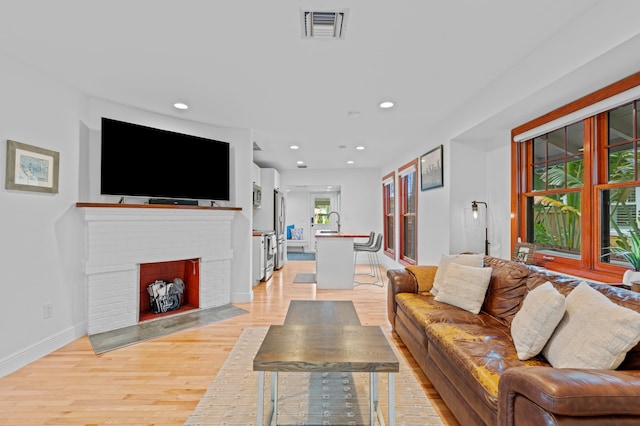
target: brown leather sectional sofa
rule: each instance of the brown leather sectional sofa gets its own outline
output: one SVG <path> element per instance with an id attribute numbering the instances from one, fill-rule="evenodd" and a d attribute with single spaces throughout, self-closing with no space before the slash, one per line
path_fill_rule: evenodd
<path id="1" fill-rule="evenodd" d="M 627 355 L 623 363 L 615 370 L 563 369 L 554 368 L 540 355 L 526 361 L 519 360 L 510 333 L 510 325 L 528 291 L 548 281 L 565 296 L 583 280 L 545 272 L 537 268 L 506 260 L 485 256 L 484 265 L 492 268 L 491 281 L 480 313 L 476 315 L 453 306 L 438 302 L 429 293 L 418 293 L 417 276 L 406 270 L 389 270 L 388 316 L 394 330 L 402 340 L 450 409 L 462 425 L 563 425 L 567 424 L 596 425 L 640 425 L 640 344 L 636 345 Z M 640 293 L 602 284 L 587 283 L 615 303 L 640 312 Z"/>

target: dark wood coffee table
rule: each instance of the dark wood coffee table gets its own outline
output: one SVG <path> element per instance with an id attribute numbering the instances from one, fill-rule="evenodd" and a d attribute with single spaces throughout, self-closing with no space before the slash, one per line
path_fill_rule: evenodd
<path id="1" fill-rule="evenodd" d="M 352 301 L 326 301 L 304 300 L 293 300 L 290 303 L 284 322 L 285 325 L 334 325 L 338 326 L 353 325 L 361 325 L 360 321 Z"/>
<path id="2" fill-rule="evenodd" d="M 270 326 L 266 336 L 254 359 L 253 370 L 259 372 L 257 425 L 263 424 L 264 418 L 263 408 L 264 400 L 264 371 L 272 371 L 271 399 L 273 403 L 272 416 L 277 426 L 277 372 L 368 372 L 370 376 L 370 421 L 373 426 L 375 418 L 374 413 L 380 414 L 378 409 L 378 372 L 388 373 L 389 413 L 389 425 L 395 425 L 395 400 L 394 373 L 399 372 L 399 363 L 380 327 L 361 325 L 351 301 L 292 301 L 284 325 Z"/>

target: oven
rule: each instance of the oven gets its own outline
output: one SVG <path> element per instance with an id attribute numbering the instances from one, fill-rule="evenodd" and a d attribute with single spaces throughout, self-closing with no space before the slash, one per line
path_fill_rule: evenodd
<path id="1" fill-rule="evenodd" d="M 265 260 L 264 264 L 265 270 L 263 281 L 269 280 L 273 274 L 277 252 L 277 240 L 275 232 L 271 231 L 264 233 L 264 250 Z"/>

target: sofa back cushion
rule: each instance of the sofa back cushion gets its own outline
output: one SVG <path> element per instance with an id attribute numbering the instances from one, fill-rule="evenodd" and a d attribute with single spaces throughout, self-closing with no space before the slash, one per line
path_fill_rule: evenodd
<path id="1" fill-rule="evenodd" d="M 435 276 L 438 268 L 435 266 L 409 265 L 404 268 L 411 273 L 415 277 L 417 284 L 417 291 L 420 293 L 425 292 L 429 292 L 432 288 Z"/>
<path id="2" fill-rule="evenodd" d="M 526 265 L 511 261 L 487 256 L 484 260 L 485 267 L 492 267 L 492 274 L 485 300 L 482 307 L 483 311 L 493 316 L 507 326 L 510 326 L 513 318 L 520 308 L 522 302 L 527 292 L 527 281 L 530 271 Z"/>

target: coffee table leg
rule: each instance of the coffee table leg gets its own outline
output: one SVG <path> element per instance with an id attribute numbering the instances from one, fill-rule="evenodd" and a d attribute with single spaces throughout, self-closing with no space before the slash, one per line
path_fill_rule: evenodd
<path id="1" fill-rule="evenodd" d="M 273 424 L 277 426 L 277 415 L 278 393 L 278 371 L 274 371 L 272 374 L 272 392 L 273 410 L 272 415 L 273 413 Z M 268 425 L 269 424 L 270 426 L 272 422 L 270 417 Z"/>
<path id="2" fill-rule="evenodd" d="M 264 421 L 263 416 L 264 394 L 264 371 L 259 371 L 258 376 L 257 402 L 257 406 L 256 425 L 258 426 L 262 426 Z"/>
<path id="3" fill-rule="evenodd" d="M 395 426 L 395 373 L 391 372 L 388 375 L 388 408 L 389 414 L 388 416 L 389 426 Z"/>
<path id="4" fill-rule="evenodd" d="M 376 373 L 372 372 L 370 372 L 369 385 L 369 394 L 370 416 L 370 426 L 374 426 L 375 422 L 375 419 L 374 414 L 376 414 L 376 412 L 374 404 L 374 389 L 376 389 L 375 383 L 376 379 Z"/>
<path id="5" fill-rule="evenodd" d="M 379 402 L 378 393 L 379 389 L 378 388 L 378 377 L 379 377 L 377 372 L 373 373 L 374 384 L 373 393 L 373 399 L 375 407 L 377 408 Z"/>

